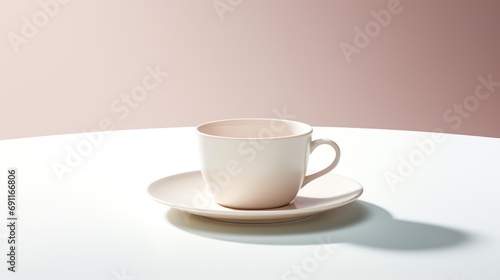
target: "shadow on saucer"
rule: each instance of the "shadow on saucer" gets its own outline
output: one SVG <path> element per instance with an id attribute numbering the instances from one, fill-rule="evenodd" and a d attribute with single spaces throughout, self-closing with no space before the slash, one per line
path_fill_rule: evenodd
<path id="1" fill-rule="evenodd" d="M 373 204 L 359 200 L 345 206 L 298 221 L 274 224 L 241 224 L 220 222 L 182 212 L 171 208 L 167 213 L 166 219 L 172 224 L 180 229 L 190 233 L 210 238 L 234 242 L 258 244 L 287 245 L 297 245 L 333 243 L 349 243 L 391 250 L 421 250 L 443 248 L 458 245 L 465 242 L 469 237 L 460 231 L 435 225 L 399 220 L 395 219 L 385 210 Z"/>

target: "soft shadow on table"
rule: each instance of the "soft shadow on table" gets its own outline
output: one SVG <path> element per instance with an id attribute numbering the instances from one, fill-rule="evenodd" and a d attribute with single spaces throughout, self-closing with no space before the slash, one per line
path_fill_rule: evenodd
<path id="1" fill-rule="evenodd" d="M 234 242 L 258 244 L 289 245 L 335 243 L 349 243 L 391 250 L 421 250 L 442 248 L 454 246 L 464 243 L 470 238 L 466 234 L 456 230 L 440 226 L 394 219 L 387 211 L 373 204 L 359 200 L 348 205 L 308 218 L 299 221 L 275 224 L 241 224 L 220 222 L 189 214 L 173 209 L 167 212 L 166 219 L 172 224 L 180 229 L 190 233 L 209 238 Z"/>

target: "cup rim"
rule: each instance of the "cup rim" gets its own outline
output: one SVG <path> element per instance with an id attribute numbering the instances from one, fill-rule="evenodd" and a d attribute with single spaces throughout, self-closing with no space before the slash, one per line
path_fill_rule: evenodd
<path id="1" fill-rule="evenodd" d="M 269 122 L 274 121 L 280 121 L 286 123 L 298 125 L 304 127 L 305 132 L 283 136 L 276 136 L 265 138 L 266 140 L 281 139 L 286 139 L 300 137 L 307 135 L 312 134 L 313 130 L 312 126 L 302 122 L 292 120 L 273 118 L 231 118 L 229 119 L 225 119 L 215 120 L 203 123 L 196 126 L 196 130 L 198 134 L 203 136 L 221 139 L 234 139 L 238 140 L 255 139 L 262 139 L 258 137 L 247 137 L 227 136 L 217 135 L 206 133 L 201 131 L 201 128 L 218 123 L 225 123 L 240 121 L 265 121 Z"/>

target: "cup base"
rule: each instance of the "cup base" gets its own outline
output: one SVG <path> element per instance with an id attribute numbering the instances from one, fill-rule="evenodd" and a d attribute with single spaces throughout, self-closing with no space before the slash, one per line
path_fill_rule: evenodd
<path id="1" fill-rule="evenodd" d="M 231 209 L 240 210 L 250 210 L 248 211 L 255 210 L 269 210 L 276 209 L 290 205 L 293 201 L 277 206 L 263 207 L 250 207 L 232 206 L 224 203 L 218 202 L 216 203 L 220 205 L 220 206 Z"/>

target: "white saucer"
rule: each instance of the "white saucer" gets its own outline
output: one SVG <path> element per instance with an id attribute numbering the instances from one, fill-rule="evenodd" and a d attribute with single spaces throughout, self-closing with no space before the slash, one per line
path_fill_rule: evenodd
<path id="1" fill-rule="evenodd" d="M 189 213 L 220 221 L 242 223 L 273 223 L 289 221 L 305 218 L 352 202 L 362 194 L 363 189 L 360 184 L 349 178 L 330 173 L 312 181 L 302 189 L 292 203 L 284 207 L 262 210 L 242 210 L 223 207 L 212 200 L 208 195 L 204 194 L 205 185 L 200 171 L 192 171 L 162 178 L 150 184 L 147 190 L 150 196 L 155 200 L 176 209 Z"/>

